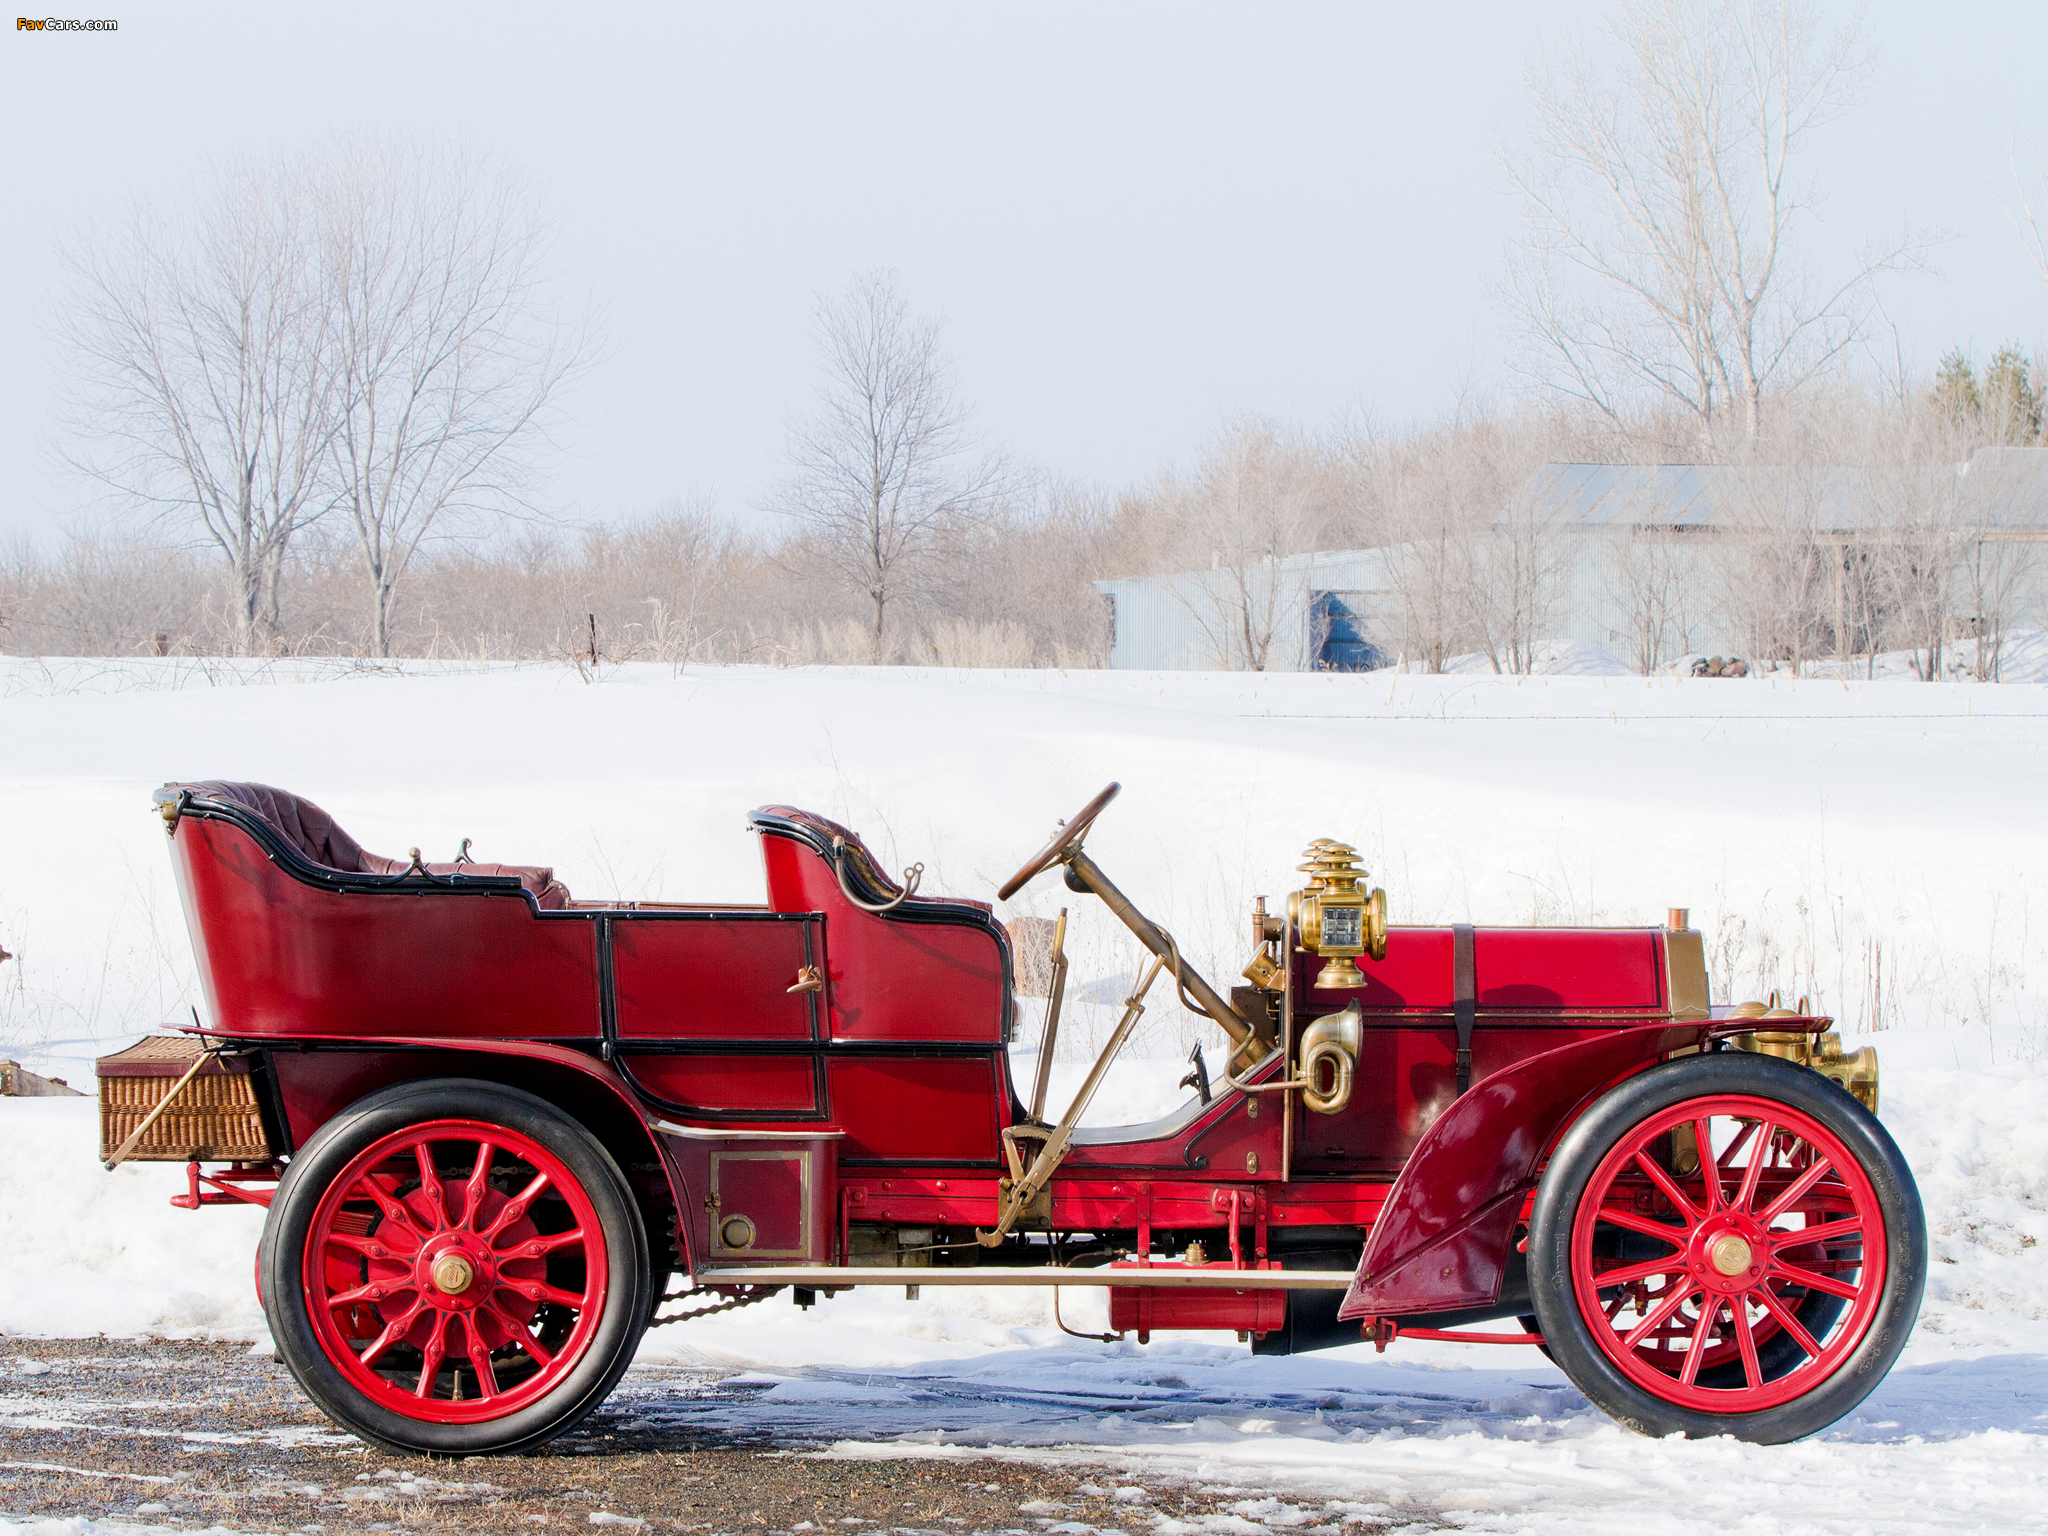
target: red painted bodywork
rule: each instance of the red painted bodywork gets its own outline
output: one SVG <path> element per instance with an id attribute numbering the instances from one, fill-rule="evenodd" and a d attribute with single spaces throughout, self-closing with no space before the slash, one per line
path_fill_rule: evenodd
<path id="1" fill-rule="evenodd" d="M 884 915 L 862 910 L 843 890 L 835 838 L 857 852 L 854 880 L 870 904 L 893 893 L 851 833 L 786 807 L 757 812 L 769 896 L 766 906 L 678 907 L 569 901 L 545 908 L 515 878 L 369 877 L 321 869 L 245 809 L 188 795 L 172 823 L 171 853 L 198 960 L 211 1033 L 259 1050 L 280 1152 L 287 1156 L 353 1102 L 392 1083 L 486 1075 L 553 1097 L 604 1135 L 639 1186 L 661 1192 L 674 1215 L 675 1262 L 709 1280 L 718 1266 L 783 1260 L 845 1265 L 871 1232 L 992 1225 L 999 1197 L 1002 1131 L 1021 1115 L 1005 1049 L 1015 1017 L 1008 940 L 984 904 L 915 897 Z M 1300 1230 L 1365 1253 L 1344 1317 L 1447 1313 L 1494 1303 L 1544 1155 L 1577 1114 L 1612 1083 L 1702 1041 L 1715 1024 L 1673 1021 L 1661 929 L 1478 929 L 1473 1088 L 1457 1097 L 1450 928 L 1397 928 L 1358 992 L 1315 990 L 1316 957 L 1297 954 L 1291 980 L 1294 1029 L 1357 998 L 1366 1019 L 1352 1102 L 1338 1115 L 1307 1114 L 1293 1094 L 1223 1093 L 1201 1111 L 1079 1140 L 1051 1185 L 1051 1229 L 1102 1234 L 1118 1249 L 1151 1252 L 1152 1234 L 1232 1231 L 1252 1264 Z M 1215 1327 L 1265 1333 L 1285 1294 L 1132 1289 L 1117 1294 L 1132 1327 Z M 729 1249 L 723 1224 L 740 1213 L 753 1225 L 751 1248 Z M 1291 1065 L 1276 1055 L 1252 1075 L 1266 1081 Z"/>
<path id="2" fill-rule="evenodd" d="M 1285 1322 L 1286 1292 L 1267 1290 L 1189 1289 L 1161 1287 L 1120 1287 L 1109 1290 L 1109 1325 L 1112 1330 L 1136 1332 L 1139 1343 L 1148 1343 L 1153 1330 L 1225 1330 L 1260 1336 L 1279 1328 Z M 1226 1261 L 1200 1266 L 1224 1272 L 1238 1267 Z M 1251 1267 L 1266 1268 L 1270 1265 L 1259 1261 Z"/>
<path id="3" fill-rule="evenodd" d="M 456 1035 L 484 1038 L 597 1039 L 600 1033 L 596 924 L 582 914 L 540 912 L 524 892 L 514 891 L 362 891 L 346 894 L 293 877 L 239 825 L 190 815 L 179 820 L 172 853 L 211 1027 L 236 1039 L 289 1038 L 305 1035 Z"/>

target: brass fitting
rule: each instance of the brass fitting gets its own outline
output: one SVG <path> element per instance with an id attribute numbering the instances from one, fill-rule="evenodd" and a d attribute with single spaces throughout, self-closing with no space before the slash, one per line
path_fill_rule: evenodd
<path id="1" fill-rule="evenodd" d="M 1834 1081 L 1862 1103 L 1873 1115 L 1878 1111 L 1879 1071 L 1876 1049 L 1865 1045 L 1852 1054 L 1844 1053 L 1838 1032 L 1826 1031 L 1816 1037 L 1804 1030 L 1760 1029 L 1729 1037 L 1735 1048 L 1773 1056 L 1808 1068 Z M 1751 1003 L 1729 1009 L 1729 1016 L 1768 1022 L 1772 1020 L 1805 1016 L 1801 1012 Z"/>
<path id="2" fill-rule="evenodd" d="M 1339 1012 L 1317 1018 L 1303 1031 L 1300 1054 L 1303 1103 L 1310 1110 L 1326 1115 L 1340 1113 L 1350 1102 L 1358 1057 L 1362 1049 L 1363 1020 L 1359 1004 L 1355 999 Z M 1328 1087 L 1323 1086 L 1324 1067 L 1328 1067 Z"/>
<path id="3" fill-rule="evenodd" d="M 1301 949 L 1316 953 L 1327 962 L 1313 984 L 1320 989 L 1361 988 L 1366 981 L 1353 959 L 1365 954 L 1377 961 L 1385 958 L 1387 939 L 1387 914 L 1385 890 L 1361 891 L 1367 873 L 1359 867 L 1357 849 L 1330 839 L 1316 839 L 1305 850 L 1301 871 L 1309 877 L 1308 887 L 1289 896 L 1287 912 L 1299 935 Z"/>

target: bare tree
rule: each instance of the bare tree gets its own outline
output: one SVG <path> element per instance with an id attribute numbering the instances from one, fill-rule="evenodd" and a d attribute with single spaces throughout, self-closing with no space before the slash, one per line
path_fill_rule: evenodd
<path id="1" fill-rule="evenodd" d="M 891 607 L 920 593 L 944 544 L 992 507 L 1006 485 L 1002 460 L 981 450 L 971 430 L 971 412 L 957 394 L 951 363 L 941 352 L 939 324 L 912 315 L 892 272 L 880 269 L 858 276 L 845 292 L 820 300 L 815 316 L 823 378 L 817 413 L 789 429 L 790 474 L 774 503 L 811 533 L 840 582 L 867 604 L 875 659 L 885 657 Z"/>
<path id="2" fill-rule="evenodd" d="M 88 446 L 71 462 L 123 500 L 173 522 L 194 521 L 229 564 L 232 641 L 245 654 L 269 648 L 277 638 L 279 574 L 291 539 L 331 504 L 324 472 L 337 421 L 330 307 L 320 282 L 303 165 L 282 158 L 228 162 L 183 217 L 169 218 L 144 204 L 115 232 L 86 232 L 61 251 L 73 284 L 56 326 L 73 371 L 66 388 L 67 415 Z"/>
<path id="3" fill-rule="evenodd" d="M 1177 541 L 1199 562 L 1205 554 L 1209 576 L 1173 585 L 1168 589 L 1189 617 L 1218 669 L 1264 671 L 1281 661 L 1274 649 L 1283 630 L 1308 601 L 1309 572 L 1287 570 L 1284 560 L 1313 550 L 1320 499 L 1327 493 L 1325 457 L 1314 446 L 1264 420 L 1242 419 L 1229 423 L 1210 445 L 1191 484 L 1173 485 L 1167 495 Z"/>
<path id="4" fill-rule="evenodd" d="M 1474 567 L 1471 606 L 1479 625 L 1482 647 L 1496 673 L 1528 674 L 1534 668 L 1537 644 L 1551 628 L 1570 579 L 1572 548 L 1545 507 L 1519 499 L 1506 504 L 1481 548 L 1482 557 Z"/>
<path id="5" fill-rule="evenodd" d="M 1032 503 L 1006 498 L 987 518 L 978 520 L 961 547 L 957 568 L 946 582 L 950 608 L 958 617 L 1003 634 L 1018 629 L 1030 637 L 1032 665 L 1094 667 L 1107 666 L 1111 639 L 1111 603 L 1093 587 L 1093 579 L 1119 570 L 1154 569 L 1152 541 L 1159 531 L 1155 519 L 1123 516 L 1113 499 L 1085 485 L 1051 478 Z"/>
<path id="6" fill-rule="evenodd" d="M 1466 452 L 1462 435 L 1453 430 L 1421 433 L 1409 441 L 1360 442 L 1358 451 L 1367 456 L 1369 484 L 1381 524 L 1387 529 L 1389 574 L 1402 608 L 1401 654 L 1431 674 L 1441 673 L 1450 659 L 1478 643 L 1469 603 L 1473 571 L 1496 508 L 1483 493 L 1475 498 L 1468 479 L 1479 458 Z"/>
<path id="7" fill-rule="evenodd" d="M 1483 652 L 1496 671 L 1526 671 L 1533 660 L 1533 646 L 1553 612 L 1565 572 L 1565 547 L 1542 509 L 1517 502 L 1517 495 L 1542 460 L 1544 441 L 1525 424 L 1459 403 L 1445 419 L 1394 438 L 1360 434 L 1350 450 L 1362 467 L 1373 522 L 1383 531 L 1389 575 L 1402 609 L 1402 655 L 1438 673 L 1454 655 Z"/>
<path id="8" fill-rule="evenodd" d="M 1687 541 L 1698 537 L 1671 527 L 1648 524 L 1623 524 L 1608 530 L 1602 574 L 1607 601 L 1624 622 L 1625 659 L 1639 672 L 1647 676 L 1692 648 L 1691 606 L 1695 599 L 1690 587 L 1696 564 Z"/>
<path id="9" fill-rule="evenodd" d="M 547 231 L 535 200 L 508 170 L 463 148 L 443 149 L 387 140 L 338 143 L 319 186 L 339 417 L 331 442 L 336 497 L 356 527 L 369 591 L 369 650 L 378 657 L 391 655 L 393 595 L 423 542 L 448 518 L 521 506 L 533 447 L 545 441 L 548 411 L 591 352 L 586 329 L 557 320 L 545 303 L 542 276 Z"/>
<path id="10" fill-rule="evenodd" d="M 2021 240 L 2044 283 L 2048 283 L 2048 161 L 2037 148 L 2015 139 L 2010 150 L 2016 202 L 2006 206 Z"/>
<path id="11" fill-rule="evenodd" d="M 1835 591 L 1834 573 L 1841 557 L 1840 546 L 1830 537 L 1831 509 L 1840 488 L 1829 470 L 1811 465 L 1779 466 L 1748 464 L 1739 466 L 1717 539 L 1715 570 L 1720 611 L 1728 618 L 1749 658 L 1788 663 L 1796 670 L 1829 646 L 1824 621 Z"/>
<path id="12" fill-rule="evenodd" d="M 1606 31 L 1621 60 L 1611 79 L 1578 43 L 1529 72 L 1537 120 L 1532 151 L 1504 156 L 1508 177 L 1523 199 L 1523 232 L 1509 267 L 1506 298 L 1524 330 L 1527 369 L 1547 387 L 1621 421 L 1634 407 L 1665 400 L 1687 413 L 1699 444 L 1711 447 L 1731 419 L 1746 440 L 1760 434 L 1767 394 L 1796 387 L 1836 360 L 1861 329 L 1872 278 L 1912 261 L 1921 243 L 1907 235 L 1863 252 L 1845 276 L 1817 285 L 1798 263 L 1793 242 L 1816 197 L 1796 173 L 1811 134 L 1852 104 L 1867 61 L 1852 28 L 1823 40 L 1812 0 L 1621 0 Z"/>

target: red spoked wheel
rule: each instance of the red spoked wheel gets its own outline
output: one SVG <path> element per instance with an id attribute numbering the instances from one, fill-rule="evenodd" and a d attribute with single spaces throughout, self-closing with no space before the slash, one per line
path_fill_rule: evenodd
<path id="1" fill-rule="evenodd" d="M 1881 1379 L 1910 1332 L 1926 1270 L 1924 1223 L 1909 1171 L 1884 1129 L 1848 1095 L 1814 1073 L 1766 1057 L 1728 1052 L 1680 1059 L 1618 1086 L 1576 1123 L 1554 1154 L 1538 1193 L 1530 1242 L 1532 1293 L 1546 1342 L 1577 1385 L 1616 1417 L 1650 1433 L 1731 1434 L 1764 1442 L 1796 1438 L 1841 1417 Z"/>
<path id="2" fill-rule="evenodd" d="M 355 1385 L 386 1405 L 435 1422 L 466 1423 L 502 1416 L 541 1397 L 572 1371 L 591 1343 L 609 1280 L 603 1233 L 589 1197 L 562 1162 L 529 1136 L 476 1121 L 443 1120 L 384 1136 L 360 1154 L 325 1191 L 314 1215 L 304 1274 L 316 1337 Z"/>
<path id="3" fill-rule="evenodd" d="M 259 1257 L 266 1307 L 281 1355 L 322 1408 L 362 1437 L 401 1450 L 460 1455 L 527 1448 L 563 1432 L 600 1402 L 630 1360 L 650 1306 L 650 1269 L 640 1217 L 618 1167 L 586 1130 L 531 1095 L 486 1083 L 442 1082 L 386 1091 L 335 1118 L 292 1163 L 278 1193 Z"/>
<path id="4" fill-rule="evenodd" d="M 1572 1280 L 1580 1312 L 1602 1319 L 1592 1330 L 1601 1348 L 1634 1382 L 1672 1402 L 1713 1413 L 1750 1413 L 1790 1401 L 1826 1379 L 1863 1339 L 1875 1317 L 1886 1271 L 1885 1223 L 1871 1182 L 1838 1137 L 1798 1110 L 1745 1094 L 1693 1100 L 1651 1116 L 1628 1132 L 1596 1169 L 1579 1204 L 1572 1240 Z M 1645 1259 L 1627 1256 L 1645 1246 L 1662 1250 Z"/>

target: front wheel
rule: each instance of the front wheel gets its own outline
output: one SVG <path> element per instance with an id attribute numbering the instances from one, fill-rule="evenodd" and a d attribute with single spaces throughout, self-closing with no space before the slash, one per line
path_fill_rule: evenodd
<path id="1" fill-rule="evenodd" d="M 602 1402 L 631 1359 L 652 1306 L 649 1249 L 637 1207 L 617 1165 L 589 1132 L 534 1095 L 482 1081 L 452 1080 L 394 1088 L 371 1096 L 329 1122 L 291 1164 L 273 1202 L 259 1253 L 262 1297 L 278 1352 L 305 1391 L 334 1419 L 365 1440 L 397 1452 L 461 1456 L 529 1449 L 566 1431 Z"/>
<path id="2" fill-rule="evenodd" d="M 1548 1351 L 1593 1403 L 1645 1434 L 1729 1435 L 1759 1443 L 1780 1443 L 1815 1432 L 1852 1410 L 1889 1371 L 1917 1318 L 1928 1249 L 1921 1203 L 1903 1156 L 1878 1121 L 1840 1087 L 1803 1068 L 1749 1053 L 1725 1052 L 1678 1059 L 1624 1082 L 1595 1104 L 1565 1135 L 1542 1178 L 1532 1214 L 1529 1254 L 1533 1301 Z"/>

